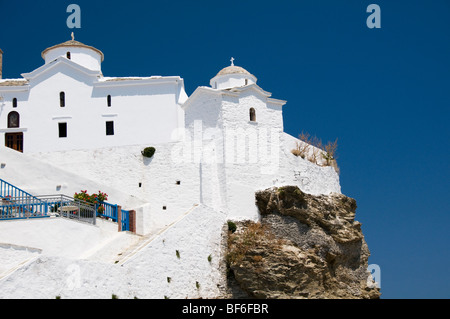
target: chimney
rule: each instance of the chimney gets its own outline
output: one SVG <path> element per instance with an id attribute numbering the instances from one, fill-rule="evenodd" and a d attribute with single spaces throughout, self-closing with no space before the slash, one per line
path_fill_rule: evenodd
<path id="1" fill-rule="evenodd" d="M 2 60 L 3 52 L 0 48 L 0 79 L 2 79 Z"/>

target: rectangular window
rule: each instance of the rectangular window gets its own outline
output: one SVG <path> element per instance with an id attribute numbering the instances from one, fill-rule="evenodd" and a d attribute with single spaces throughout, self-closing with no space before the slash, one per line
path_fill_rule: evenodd
<path id="1" fill-rule="evenodd" d="M 114 123 L 113 121 L 110 121 L 106 122 L 106 134 L 107 136 L 111 136 L 114 135 Z"/>
<path id="2" fill-rule="evenodd" d="M 66 138 L 67 136 L 67 123 L 58 123 L 59 131 L 59 138 Z"/>

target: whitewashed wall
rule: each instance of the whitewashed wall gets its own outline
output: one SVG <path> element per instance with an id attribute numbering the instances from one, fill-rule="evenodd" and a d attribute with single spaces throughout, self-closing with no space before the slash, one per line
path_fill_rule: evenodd
<path id="1" fill-rule="evenodd" d="M 154 232 L 164 228 L 196 204 L 204 204 L 218 211 L 226 212 L 231 219 L 258 219 L 258 212 L 255 203 L 255 192 L 272 186 L 295 185 L 307 193 L 317 194 L 340 193 L 339 177 L 332 167 L 321 167 L 295 156 L 291 152 L 297 140 L 283 132 L 282 101 L 268 99 L 257 87 L 249 88 L 238 93 L 223 93 L 203 88 L 186 109 L 186 128 L 183 142 L 166 143 L 104 148 L 93 150 L 79 150 L 35 153 L 35 157 L 69 171 L 76 171 L 84 177 L 96 179 L 121 190 L 149 204 L 138 209 L 139 232 L 145 234 Z M 157 151 L 153 159 L 144 159 L 140 152 L 147 146 L 155 146 Z M 249 122 L 249 110 L 252 106 L 256 110 L 257 122 Z M 177 129 L 171 133 L 176 136 Z"/>
<path id="2" fill-rule="evenodd" d="M 223 267 L 222 233 L 223 227 L 226 222 L 225 215 L 200 204 L 190 213 L 172 227 L 154 238 L 124 263 L 117 264 L 110 261 L 76 257 L 83 254 L 81 247 L 70 241 L 70 251 L 59 255 L 61 243 L 52 246 L 48 238 L 40 238 L 34 242 L 39 248 L 32 251 L 42 251 L 35 258 L 7 277 L 0 280 L 0 299 L 54 299 L 58 296 L 64 299 L 110 299 L 113 294 L 122 299 L 154 299 L 219 298 L 226 279 Z M 30 221 L 42 231 L 46 227 L 53 227 L 48 234 L 58 234 L 57 238 L 64 238 L 63 232 L 70 229 L 70 234 L 82 238 L 87 249 L 91 249 L 102 240 L 103 233 L 90 226 L 62 220 Z M 20 222 L 10 222 L 9 228 L 20 228 Z M 16 235 L 7 237 L 5 233 L 4 240 L 20 237 Z M 25 239 L 18 242 L 20 244 L 27 244 L 31 241 Z M 0 256 L 4 252 L 5 248 L 0 247 Z"/>
<path id="3" fill-rule="evenodd" d="M 91 177 L 81 175 L 77 169 L 71 170 L 64 170 L 40 160 L 35 156 L 30 156 L 15 151 L 0 145 L 0 178 L 34 195 L 57 195 L 61 194 L 71 196 L 76 192 L 87 189 L 89 193 L 97 193 L 99 189 L 109 194 L 112 199 L 118 204 L 128 208 L 139 207 L 146 203 L 136 197 L 130 195 L 119 188 L 115 188 L 113 185 L 104 183 L 101 179 L 96 180 Z"/>
<path id="4" fill-rule="evenodd" d="M 222 232 L 226 219 L 225 213 L 217 211 L 203 205 L 199 205 L 187 216 L 165 232 L 161 234 L 132 258 L 123 265 L 123 270 L 127 273 L 128 291 L 122 292 L 130 297 L 136 295 L 140 298 L 168 298 L 172 299 L 197 298 L 217 298 L 221 293 L 219 286 L 225 287 L 225 271 L 220 267 L 224 257 L 222 247 Z"/>
<path id="5" fill-rule="evenodd" d="M 138 234 L 145 234 L 153 233 L 167 226 L 195 205 L 200 203 L 199 163 L 184 160 L 178 151 L 179 147 L 178 143 L 165 143 L 167 144 L 138 145 L 92 150 L 80 150 L 40 153 L 32 154 L 36 158 L 67 171 L 75 171 L 82 177 L 95 180 L 104 185 L 116 188 L 136 199 L 147 204 L 141 207 L 124 206 L 124 209 L 136 209 L 138 214 Z M 141 151 L 148 146 L 156 147 L 156 152 L 153 158 L 149 159 L 142 156 Z M 108 202 L 119 204 L 120 199 L 110 195 Z"/>
<path id="6" fill-rule="evenodd" d="M 0 103 L 0 139 L 4 140 L 4 133 L 20 131 L 24 133 L 24 153 L 29 153 L 75 149 L 92 149 L 113 146 L 169 142 L 175 140 L 171 133 L 183 124 L 181 105 L 186 98 L 183 79 L 176 77 L 162 77 L 114 80 L 110 78 L 103 78 L 99 81 L 96 76 L 64 58 L 59 58 L 55 66 L 47 65 L 41 70 L 31 74 L 29 86 L 23 87 L 0 87 L 0 92 L 4 98 Z M 12 110 L 20 114 L 20 129 L 7 129 L 7 116 Z M 59 138 L 58 123 L 67 123 L 67 138 Z M 106 121 L 114 121 L 114 136 L 106 136 Z M 60 107 L 60 92 L 65 92 L 65 107 Z M 13 97 L 18 99 L 18 107 L 13 109 L 12 104 Z M 107 95 L 111 95 L 112 103 L 111 107 L 107 106 Z"/>
<path id="7" fill-rule="evenodd" d="M 255 203 L 255 192 L 272 186 L 295 185 L 307 193 L 317 194 L 340 193 L 339 177 L 332 167 L 321 167 L 295 156 L 291 152 L 296 139 L 286 134 L 272 134 L 269 140 L 257 145 L 259 152 L 266 152 L 267 156 L 260 156 L 256 160 L 248 157 L 241 161 L 219 161 L 217 150 L 223 147 L 218 140 L 202 139 L 197 148 L 193 143 L 175 143 L 155 145 L 157 151 L 152 159 L 144 159 L 140 153 L 145 145 L 101 149 L 93 151 L 69 151 L 34 154 L 34 157 L 52 164 L 67 171 L 76 171 L 82 177 L 100 181 L 104 184 L 119 189 L 142 202 L 149 203 L 139 211 L 139 233 L 143 234 L 152 233 L 164 228 L 190 209 L 193 205 L 202 203 L 219 211 L 227 212 L 229 219 L 258 219 L 258 212 Z M 245 149 L 248 155 L 252 149 L 246 144 Z M 112 196 L 111 201 L 118 201 Z"/>

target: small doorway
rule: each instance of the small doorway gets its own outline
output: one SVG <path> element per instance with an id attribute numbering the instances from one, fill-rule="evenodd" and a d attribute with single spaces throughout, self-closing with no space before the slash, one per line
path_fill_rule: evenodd
<path id="1" fill-rule="evenodd" d="M 9 148 L 13 149 L 20 152 L 23 152 L 23 133 L 6 133 L 5 136 L 5 146 Z"/>

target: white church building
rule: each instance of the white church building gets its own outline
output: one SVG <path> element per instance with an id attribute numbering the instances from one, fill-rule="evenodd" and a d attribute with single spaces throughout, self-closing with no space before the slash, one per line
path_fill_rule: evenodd
<path id="1" fill-rule="evenodd" d="M 259 219 L 254 197 L 255 191 L 278 185 L 298 185 L 303 191 L 314 194 L 340 193 L 339 176 L 332 167 L 321 167 L 290 153 L 298 140 L 283 132 L 283 109 L 287 101 L 272 98 L 270 93 L 258 86 L 256 77 L 245 69 L 234 65 L 234 60 L 210 80 L 210 87 L 198 87 L 190 97 L 185 92 L 183 79 L 179 76 L 105 77 L 100 68 L 105 55 L 99 50 L 74 40 L 73 35 L 71 40 L 45 49 L 42 53 L 43 65 L 17 79 L 0 79 L 0 120 L 1 162 L 0 177 L 34 194 L 63 193 L 67 195 L 88 188 L 90 192 L 105 191 L 110 195 L 110 200 L 137 211 L 137 232 L 142 235 L 163 229 L 198 205 L 204 205 L 223 214 L 225 219 Z M 151 160 L 142 156 L 141 151 L 149 146 L 156 147 L 156 153 Z"/>
<path id="2" fill-rule="evenodd" d="M 20 226 L 45 225 L 51 227 L 57 223 L 71 229 L 83 227 L 76 238 L 68 237 L 61 243 L 51 237 L 49 241 L 64 248 L 63 253 L 51 258 L 31 259 L 26 266 L 0 280 L 0 298 L 31 296 L 74 298 L 98 297 L 110 299 L 112 293 L 124 298 L 217 298 L 224 283 L 223 260 L 223 230 L 227 220 L 259 220 L 260 216 L 255 203 L 255 192 L 275 186 L 296 185 L 306 193 L 317 194 L 341 193 L 339 176 L 333 167 L 317 165 L 291 153 L 299 140 L 284 132 L 282 115 L 287 101 L 274 98 L 257 84 L 257 78 L 245 69 L 234 65 L 234 61 L 213 76 L 208 87 L 198 87 L 189 97 L 185 92 L 183 78 L 176 76 L 123 77 L 105 77 L 100 67 L 105 56 L 99 49 L 77 42 L 73 39 L 42 51 L 43 65 L 17 79 L 2 79 L 2 62 L 7 63 L 0 49 L 0 178 L 33 195 L 72 195 L 82 190 L 108 193 L 108 202 L 121 205 L 124 210 L 135 210 L 135 233 L 120 232 L 120 242 L 108 240 L 96 246 L 98 226 L 82 225 L 59 218 L 25 221 L 18 225 L 20 230 L 8 237 L 12 223 L 0 221 L 0 242 L 7 243 L 13 237 L 17 238 L 16 244 L 38 248 L 43 236 L 35 228 L 22 236 Z M 67 287 L 67 271 L 73 265 L 82 275 L 79 288 Z M 152 146 L 157 150 L 151 159 L 143 156 L 142 150 Z M 125 247 L 126 238 L 139 238 L 136 246 Z M 51 255 L 52 249 L 43 248 L 42 255 Z"/>
<path id="3" fill-rule="evenodd" d="M 172 131 L 183 125 L 183 112 L 181 108 L 187 97 L 184 91 L 183 80 L 179 77 L 119 78 L 109 78 L 102 76 L 101 65 L 104 58 L 102 51 L 73 40 L 45 49 L 42 54 L 45 64 L 32 72 L 22 74 L 23 79 L 9 80 L 0 82 L 0 92 L 2 96 L 1 131 L 7 146 L 26 153 L 80 149 L 91 149 L 103 147 L 145 143 L 155 143 L 170 142 Z"/>

